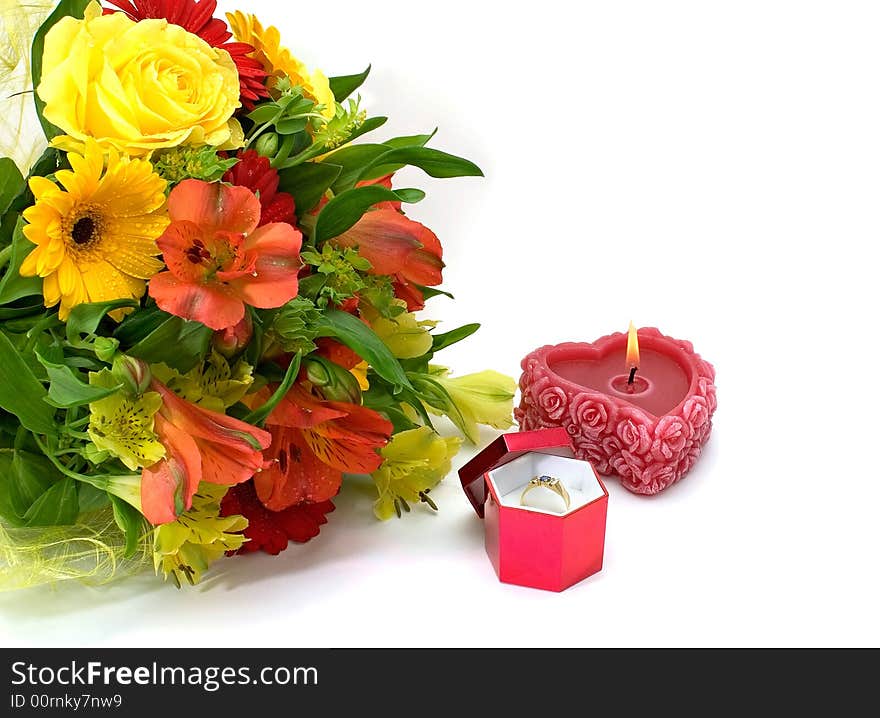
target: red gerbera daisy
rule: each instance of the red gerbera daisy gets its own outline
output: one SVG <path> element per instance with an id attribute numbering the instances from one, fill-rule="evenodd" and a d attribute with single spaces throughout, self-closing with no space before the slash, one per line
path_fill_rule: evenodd
<path id="1" fill-rule="evenodd" d="M 245 150 L 237 155 L 239 162 L 224 175 L 223 180 L 237 186 L 249 188 L 259 198 L 261 209 L 259 226 L 275 222 L 283 222 L 296 227 L 295 203 L 293 196 L 287 193 L 277 191 L 279 183 L 278 171 L 271 167 L 269 160 L 253 150 Z"/>
<path id="2" fill-rule="evenodd" d="M 262 550 L 272 555 L 276 555 L 287 548 L 289 541 L 304 543 L 318 535 L 321 525 L 327 523 L 326 515 L 336 509 L 331 501 L 299 504 L 278 512 L 267 509 L 258 498 L 252 480 L 233 487 L 226 494 L 221 505 L 221 516 L 241 515 L 248 519 L 249 524 L 243 534 L 249 539 L 236 553 L 250 553 Z"/>
<path id="3" fill-rule="evenodd" d="M 134 21 L 149 19 L 164 19 L 196 35 L 212 46 L 228 52 L 237 68 L 240 81 L 240 97 L 243 105 L 250 109 L 257 99 L 269 97 L 265 83 L 267 75 L 260 62 L 249 56 L 255 48 L 247 43 L 229 42 L 232 35 L 224 21 L 213 16 L 217 6 L 216 0 L 107 0 L 108 4 L 113 5 Z M 105 15 L 117 10 L 104 9 Z"/>

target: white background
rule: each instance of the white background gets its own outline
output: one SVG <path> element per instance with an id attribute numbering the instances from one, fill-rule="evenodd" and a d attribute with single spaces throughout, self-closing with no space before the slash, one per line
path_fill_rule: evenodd
<path id="1" fill-rule="evenodd" d="M 440 129 L 434 145 L 470 157 L 483 166 L 487 179 L 431 180 L 409 172 L 400 181 L 430 191 L 410 215 L 434 228 L 445 244 L 446 286 L 458 300 L 437 299 L 429 309 L 448 329 L 470 320 L 484 323 L 481 332 L 443 357 L 461 373 L 492 367 L 517 376 L 520 357 L 541 344 L 592 339 L 635 322 L 690 341 L 719 371 L 716 428 L 703 459 L 683 482 L 651 500 L 629 494 L 611 479 L 605 571 L 560 595 L 499 584 L 482 548 L 482 527 L 452 475 L 436 492 L 440 515 L 421 512 L 382 525 L 373 519 L 368 488 L 348 485 L 319 539 L 280 555 L 229 559 L 204 586 L 179 592 L 148 574 L 98 590 L 74 586 L 0 595 L 0 637 L 5 644 L 212 645 L 876 645 L 878 641 L 878 423 L 876 289 L 880 155 L 880 52 L 877 3 L 795 1 L 570 3 L 383 2 L 283 3 L 251 0 L 239 6 L 280 27 L 286 44 L 310 64 L 339 75 L 374 66 L 363 96 L 371 112 L 393 117 L 378 137 Z"/>

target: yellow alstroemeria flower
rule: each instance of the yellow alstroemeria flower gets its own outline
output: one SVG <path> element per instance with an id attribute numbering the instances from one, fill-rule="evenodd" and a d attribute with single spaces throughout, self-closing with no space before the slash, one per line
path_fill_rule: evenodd
<path id="1" fill-rule="evenodd" d="M 381 451 L 384 460 L 380 468 L 371 475 L 376 485 L 378 498 L 374 504 L 374 513 L 381 520 L 387 520 L 395 514 L 401 516 L 401 506 L 406 511 L 410 502 L 427 501 L 426 493 L 436 486 L 451 470 L 451 462 L 462 442 L 458 437 L 442 438 L 429 427 L 420 427 L 397 433 Z"/>
<path id="2" fill-rule="evenodd" d="M 151 367 L 153 375 L 180 397 L 203 408 L 225 414 L 225 409 L 241 400 L 253 383 L 252 368 L 248 363 L 240 360 L 231 368 L 227 359 L 214 350 L 206 360 L 185 374 L 180 373 L 164 364 L 155 365 Z"/>
<path id="3" fill-rule="evenodd" d="M 250 44 L 256 49 L 253 57 L 258 60 L 271 78 L 289 77 L 292 86 L 302 86 L 305 96 L 323 106 L 320 113 L 330 120 L 336 114 L 336 102 L 327 77 L 319 70 L 309 72 L 304 63 L 292 56 L 289 50 L 281 45 L 281 38 L 278 29 L 273 26 L 264 27 L 254 15 L 237 11 L 226 15 L 229 26 L 237 41 Z"/>
<path id="4" fill-rule="evenodd" d="M 513 425 L 512 415 L 513 401 L 517 386 L 512 378 L 490 369 L 459 377 L 448 377 L 448 370 L 442 367 L 431 367 L 430 378 L 438 383 L 446 391 L 452 402 L 452 406 L 427 406 L 434 413 L 447 415 L 471 443 L 477 444 L 479 437 L 478 424 L 483 424 L 498 429 L 507 429 Z"/>
<path id="5" fill-rule="evenodd" d="M 220 517 L 220 504 L 229 487 L 208 483 L 201 483 L 193 499 L 192 507 L 175 521 L 158 526 L 154 531 L 154 564 L 157 575 L 161 568 L 166 580 L 169 574 L 180 588 L 182 579 L 191 584 L 197 584 L 210 565 L 229 551 L 239 550 L 246 539 L 242 533 L 248 526 L 247 519 L 239 515 Z"/>
<path id="6" fill-rule="evenodd" d="M 125 466 L 132 470 L 152 465 L 164 457 L 165 449 L 154 431 L 154 417 L 162 404 L 162 397 L 157 392 L 146 392 L 136 397 L 126 395 L 122 390 L 114 394 L 89 404 L 90 415 L 88 434 L 97 449 L 108 453 L 120 459 Z M 107 389 L 119 386 L 119 382 L 108 369 L 88 375 L 90 385 Z"/>
<path id="7" fill-rule="evenodd" d="M 103 15 L 99 2 L 91 2 L 82 20 L 67 16 L 58 21 L 46 35 L 41 80 L 36 92 L 45 103 L 44 116 L 69 136 L 56 144 L 65 149 L 75 149 L 89 138 L 99 138 L 101 145 L 134 156 L 142 156 L 154 150 L 185 144 L 229 147 L 242 139 L 239 123 L 230 120 L 239 103 L 239 76 L 234 62 L 226 51 L 211 47 L 206 41 L 176 25 L 160 19 L 131 20 L 122 12 Z"/>
<path id="8" fill-rule="evenodd" d="M 385 318 L 366 304 L 361 307 L 363 315 L 373 330 L 397 359 L 407 359 L 416 358 L 424 355 L 431 349 L 433 341 L 430 331 L 438 322 L 425 320 L 419 321 L 414 313 L 404 311 L 393 318 Z M 394 302 L 405 309 L 406 303 L 401 300 Z"/>
<path id="9" fill-rule="evenodd" d="M 149 161 L 124 158 L 112 150 L 107 158 L 95 142 L 88 140 L 84 154 L 68 153 L 71 169 L 56 172 L 57 184 L 44 177 L 33 177 L 28 181 L 37 203 L 24 211 L 24 236 L 36 246 L 24 260 L 20 268 L 22 276 L 42 276 L 45 305 L 51 307 L 60 302 L 59 317 L 65 320 L 73 307 L 81 303 L 141 297 L 145 290 L 145 282 L 163 267 L 155 241 L 169 224 L 165 208 L 165 181 L 155 173 Z"/>

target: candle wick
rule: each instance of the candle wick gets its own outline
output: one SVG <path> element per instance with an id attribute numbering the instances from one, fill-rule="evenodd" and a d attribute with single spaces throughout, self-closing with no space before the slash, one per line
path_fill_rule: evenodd
<path id="1" fill-rule="evenodd" d="M 629 386 L 633 385 L 638 367 L 631 367 L 627 383 Z"/>

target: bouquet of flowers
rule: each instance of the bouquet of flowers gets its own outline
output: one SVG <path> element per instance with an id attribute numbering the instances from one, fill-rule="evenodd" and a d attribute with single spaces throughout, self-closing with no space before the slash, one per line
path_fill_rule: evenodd
<path id="1" fill-rule="evenodd" d="M 77 578 L 99 582 L 150 565 L 179 584 L 198 582 L 211 562 L 225 555 L 262 550 L 273 554 L 318 534 L 346 474 L 372 475 L 376 491 L 374 513 L 383 520 L 419 504 L 437 509 L 428 492 L 445 476 L 461 440 L 437 434 L 430 416 L 447 415 L 468 441 L 478 440 L 477 424 L 509 427 L 515 382 L 491 370 L 457 378 L 434 361 L 436 353 L 476 331 L 476 324 L 441 333 L 415 313 L 442 290 L 442 247 L 435 234 L 403 211 L 424 197 L 422 190 L 394 187 L 393 174 L 408 164 L 440 178 L 482 174 L 473 162 L 427 147 L 431 133 L 368 143 L 352 141 L 382 126 L 386 117 L 368 117 L 355 93 L 369 72 L 331 78 L 308 68 L 282 45 L 278 30 L 241 11 L 216 19 L 216 0 L 63 0 L 53 9 L 38 0 L 25 6 L 3 0 L 5 109 L 0 135 L 0 341 L 0 588 Z"/>

